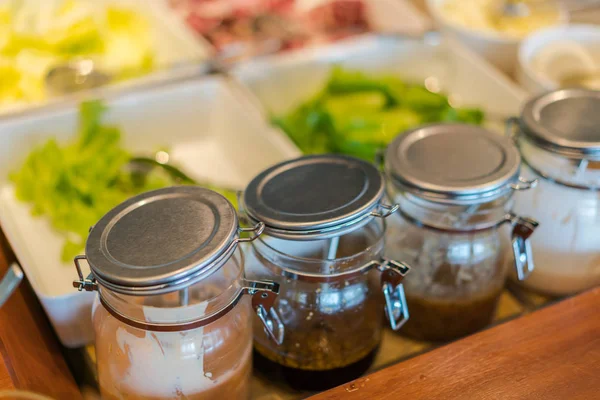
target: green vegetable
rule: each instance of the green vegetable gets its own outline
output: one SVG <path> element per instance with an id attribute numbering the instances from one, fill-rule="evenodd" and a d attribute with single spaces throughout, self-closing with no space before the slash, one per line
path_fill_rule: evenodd
<path id="1" fill-rule="evenodd" d="M 347 71 L 335 66 L 332 71 L 329 79 L 323 90 L 288 114 L 274 117 L 273 122 L 284 130 L 302 151 L 308 154 L 332 152 L 352 155 L 371 161 L 379 149 L 383 148 L 400 133 L 422 124 L 443 121 L 482 124 L 484 116 L 482 110 L 465 108 L 457 109 L 450 106 L 447 97 L 441 94 L 431 92 L 422 86 L 406 83 L 394 76 L 386 76 L 372 77 L 356 71 Z"/>
<path id="2" fill-rule="evenodd" d="M 32 204 L 32 215 L 47 216 L 52 225 L 65 239 L 62 254 L 63 261 L 72 260 L 74 256 L 82 252 L 89 228 L 114 206 L 139 193 L 171 185 L 175 183 L 165 169 L 153 168 L 141 181 L 125 166 L 133 156 L 121 147 L 121 132 L 116 126 L 103 124 L 102 119 L 106 109 L 99 100 L 80 104 L 78 136 L 74 141 L 65 145 L 61 145 L 52 139 L 32 151 L 20 169 L 10 176 L 15 185 L 17 199 Z M 225 192 L 226 197 L 235 205 L 235 193 Z"/>
<path id="3" fill-rule="evenodd" d="M 83 57 L 92 59 L 100 69 L 109 73 L 117 80 L 129 78 L 148 73 L 154 66 L 154 51 L 149 23 L 145 18 L 125 6 L 96 4 L 92 1 L 76 0 L 8 0 L 0 3 L 0 107 L 10 105 L 44 100 L 47 96 L 44 79 L 51 68 L 65 63 L 70 59 Z"/>

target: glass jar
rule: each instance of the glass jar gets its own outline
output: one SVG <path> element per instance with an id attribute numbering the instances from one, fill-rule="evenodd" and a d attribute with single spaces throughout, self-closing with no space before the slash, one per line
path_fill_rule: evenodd
<path id="1" fill-rule="evenodd" d="M 528 280 L 522 283 L 529 288 L 553 295 L 564 295 L 579 292 L 600 284 L 600 136 L 597 131 L 600 124 L 600 92 L 581 89 L 568 89 L 548 93 L 531 99 L 524 108 L 520 119 L 510 120 L 509 131 L 515 138 L 525 164 L 524 174 L 529 177 L 538 178 L 540 182 L 535 189 L 516 200 L 515 209 L 521 212 L 535 212 L 542 224 L 533 239 L 537 267 Z"/>
<path id="2" fill-rule="evenodd" d="M 370 367 L 378 350 L 381 339 L 385 312 L 390 318 L 391 327 L 398 330 L 408 318 L 401 281 L 410 268 L 406 265 L 383 258 L 385 225 L 383 220 L 397 208 L 380 204 L 384 190 L 382 175 L 373 165 L 351 157 L 325 155 L 304 157 L 279 164 L 258 175 L 248 186 L 241 202 L 252 223 L 265 222 L 265 232 L 259 240 L 254 241 L 248 257 L 248 270 L 251 274 L 281 282 L 281 291 L 274 306 L 285 327 L 285 336 L 281 346 L 275 346 L 260 325 L 255 328 L 255 365 L 271 377 L 278 375 L 298 390 L 321 390 L 338 385 L 358 377 Z"/>
<path id="3" fill-rule="evenodd" d="M 407 303 L 414 315 L 403 329 L 403 333 L 419 339 L 434 341 L 446 341 L 467 335 L 483 328 L 491 322 L 507 276 L 508 266 L 514 263 L 521 279 L 525 279 L 533 266 L 528 238 L 538 224 L 533 220 L 519 217 L 511 212 L 513 191 L 529 188 L 533 183 L 519 178 L 520 160 L 516 147 L 507 139 L 478 127 L 458 124 L 438 124 L 419 128 L 402 134 L 388 147 L 385 162 L 389 196 L 400 205 L 400 212 L 390 218 L 387 236 L 386 256 L 405 260 L 415 268 L 404 282 Z M 505 224 L 513 225 L 512 244 L 503 228 Z"/>
<path id="4" fill-rule="evenodd" d="M 91 229 L 86 245 L 86 255 L 75 258 L 79 279 L 73 283 L 80 290 L 99 291 L 93 309 L 93 320 L 99 385 L 103 399 L 248 399 L 252 364 L 252 314 L 260 315 L 273 340 L 280 341 L 283 331 L 272 305 L 279 289 L 276 283 L 248 281 L 244 277 L 244 262 L 238 243 L 253 240 L 262 232 L 263 224 L 257 224 L 252 230 L 255 236 L 240 238 L 241 229 L 233 206 L 222 196 L 209 190 L 196 187 L 173 187 L 150 192 L 134 197 L 111 210 Z M 79 263 L 87 259 L 92 274 L 84 279 Z"/>

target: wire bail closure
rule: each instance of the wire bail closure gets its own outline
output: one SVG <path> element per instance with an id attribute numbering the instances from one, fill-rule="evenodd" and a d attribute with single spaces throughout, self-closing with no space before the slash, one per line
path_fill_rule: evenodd
<path id="1" fill-rule="evenodd" d="M 524 280 L 534 271 L 534 263 L 531 244 L 529 238 L 531 235 L 539 225 L 537 221 L 531 218 L 521 217 L 511 214 L 509 218 L 509 221 L 513 227 L 511 238 L 517 276 L 520 281 Z"/>
<path id="2" fill-rule="evenodd" d="M 512 189 L 516 191 L 527 190 L 533 188 L 537 186 L 539 180 L 538 179 L 528 180 L 522 177 L 518 177 L 518 183 L 514 183 L 510 184 L 511 189 Z"/>
<path id="3" fill-rule="evenodd" d="M 73 281 L 73 287 L 78 289 L 78 291 L 98 291 L 98 286 L 97 282 L 92 273 L 91 273 L 85 278 L 84 278 L 80 264 L 80 261 L 85 260 L 87 261 L 87 257 L 84 255 L 79 255 L 74 258 L 74 262 L 77 272 L 79 279 Z"/>
<path id="4" fill-rule="evenodd" d="M 79 255 L 74 258 L 74 262 L 79 278 L 73 281 L 73 287 L 81 291 L 98 291 L 98 284 L 93 274 L 91 273 L 85 278 L 84 278 L 80 263 L 83 259 L 87 261 L 87 257 L 84 255 Z M 225 252 L 227 255 L 238 243 L 251 242 L 258 238 L 264 230 L 265 224 L 259 221 L 255 226 L 248 228 L 239 227 L 237 232 L 242 233 L 252 232 L 255 234 L 245 238 L 239 237 L 235 238 L 231 243 L 229 247 Z"/>
<path id="5" fill-rule="evenodd" d="M 239 233 L 253 232 L 254 234 L 255 235 L 245 238 L 241 238 L 236 239 L 237 244 L 238 243 L 251 242 L 258 238 L 263 232 L 265 228 L 265 224 L 262 222 L 258 222 L 254 227 L 248 228 L 239 227 L 238 230 Z"/>
<path id="6" fill-rule="evenodd" d="M 399 209 L 399 204 L 388 205 L 384 204 L 380 204 L 378 209 L 377 211 L 373 211 L 369 214 L 372 216 L 384 219 L 388 217 L 394 213 Z"/>
<path id="7" fill-rule="evenodd" d="M 242 289 L 228 304 L 215 313 L 207 317 L 202 317 L 192 321 L 181 323 L 170 323 L 166 324 L 154 323 L 133 319 L 116 309 L 100 294 L 100 300 L 105 309 L 118 320 L 136 328 L 150 331 L 169 332 L 183 331 L 193 329 L 207 325 L 215 321 L 233 309 L 244 295 L 252 295 L 252 307 L 263 324 L 268 337 L 279 345 L 283 342 L 284 332 L 284 326 L 273 305 L 279 293 L 279 284 L 271 281 L 258 281 L 244 280 Z M 99 285 L 93 273 L 84 278 L 81 266 L 81 262 L 88 259 L 86 255 L 79 255 L 74 258 L 78 279 L 73 281 L 73 287 L 81 291 L 99 291 Z M 237 237 L 233 240 L 224 253 L 229 254 L 238 243 L 251 242 L 260 236 L 264 230 L 265 226 L 264 222 L 259 222 L 251 228 L 238 227 L 238 233 L 252 233 L 247 237 Z M 188 287 L 183 290 L 187 291 Z"/>

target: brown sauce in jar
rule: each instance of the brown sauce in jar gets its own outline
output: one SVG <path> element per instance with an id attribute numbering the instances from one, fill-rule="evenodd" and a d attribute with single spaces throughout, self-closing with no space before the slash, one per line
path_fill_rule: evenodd
<path id="1" fill-rule="evenodd" d="M 355 379 L 364 374 L 372 364 L 378 351 L 378 346 L 362 358 L 346 366 L 328 369 L 314 370 L 309 370 L 298 368 L 289 367 L 273 361 L 262 355 L 255 347 L 254 358 L 254 367 L 270 378 L 278 378 L 285 381 L 289 386 L 296 390 L 321 391 L 338 386 Z"/>
<path id="2" fill-rule="evenodd" d="M 483 329 L 492 321 L 499 298 L 502 292 L 502 286 L 479 297 L 460 299 L 445 299 L 425 298 L 418 296 L 406 296 L 407 301 L 410 312 L 410 320 L 402 327 L 402 333 L 417 339 L 431 341 L 446 341 L 462 337 Z"/>
<path id="3" fill-rule="evenodd" d="M 275 349 L 261 345 L 260 341 L 255 341 L 255 367 L 270 376 L 274 373 L 285 381 L 293 388 L 301 390 L 322 390 L 336 386 L 358 377 L 370 367 L 378 348 L 381 338 L 383 311 L 383 303 L 378 295 L 364 296 L 367 281 L 347 286 L 340 290 L 330 288 L 327 292 L 321 291 L 325 296 L 331 295 L 335 297 L 353 296 L 352 288 L 356 289 L 357 303 L 353 308 L 334 310 L 335 304 L 330 305 L 334 312 L 330 314 L 317 311 L 318 305 L 311 310 L 297 308 L 294 313 L 295 324 L 286 323 L 286 330 L 283 344 Z"/>
<path id="4" fill-rule="evenodd" d="M 279 378 L 296 390 L 323 390 L 337 386 L 361 376 L 371 365 L 378 350 L 381 339 L 384 304 L 379 282 L 378 271 L 373 271 L 347 280 L 319 283 L 289 279 L 283 282 L 276 306 L 285 326 L 284 343 L 276 347 L 264 339 L 262 325 L 255 329 L 254 364 L 257 369 L 271 379 Z M 367 246 L 365 238 L 348 235 L 340 239 L 336 258 L 347 257 L 363 252 Z M 310 254 L 309 259 L 324 259 L 326 251 L 320 254 Z M 350 268 L 358 267 L 373 257 L 369 255 L 368 260 L 357 260 Z M 271 270 L 278 268 L 261 257 L 261 262 Z"/>
<path id="5" fill-rule="evenodd" d="M 494 269 L 485 274 L 485 280 L 482 275 L 473 274 L 469 276 L 472 280 L 463 285 L 454 286 L 457 279 L 457 271 L 463 267 L 457 266 L 443 265 L 437 268 L 437 272 L 433 277 L 433 281 L 437 285 L 454 288 L 453 292 L 442 295 L 433 295 L 423 291 L 410 290 L 410 281 L 406 293 L 406 298 L 410 314 L 410 319 L 403 327 L 401 332 L 406 335 L 417 339 L 431 341 L 446 341 L 456 339 L 473 333 L 486 327 L 493 319 L 498 302 L 503 290 L 505 279 L 505 257 L 499 257 L 495 264 L 485 266 Z M 483 268 L 483 266 L 475 265 L 469 269 Z"/>

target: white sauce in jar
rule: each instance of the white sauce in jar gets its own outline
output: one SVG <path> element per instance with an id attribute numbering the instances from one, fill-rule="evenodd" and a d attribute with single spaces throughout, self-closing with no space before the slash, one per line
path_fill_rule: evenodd
<path id="1" fill-rule="evenodd" d="M 101 306 L 96 306 L 94 318 L 96 326 L 103 338 L 97 342 L 96 349 L 98 368 L 100 373 L 99 380 L 103 399 L 207 399 L 246 398 L 249 391 L 248 385 L 251 368 L 251 358 L 252 342 L 249 298 L 243 298 L 235 308 L 221 318 L 207 326 L 180 332 L 153 332 L 136 329 L 117 320 Z"/>
<path id="2" fill-rule="evenodd" d="M 527 178 L 539 177 L 537 188 L 518 193 L 515 197 L 515 211 L 521 215 L 532 215 L 541 223 L 530 238 L 534 255 L 535 271 L 522 283 L 529 288 L 553 295 L 563 295 L 578 292 L 600 284 L 600 191 L 574 189 L 541 178 L 524 165 L 523 173 Z M 550 174 L 557 179 L 566 180 L 575 183 L 600 187 L 600 168 L 591 167 L 582 175 L 577 175 L 575 165 L 568 160 L 547 155 L 523 141 L 522 148 L 525 159 L 533 159 L 544 166 L 544 172 Z"/>

